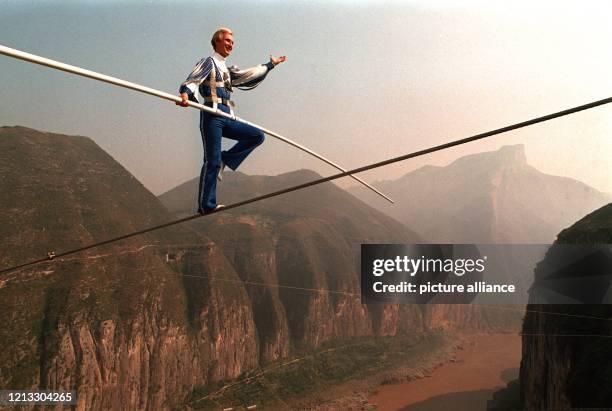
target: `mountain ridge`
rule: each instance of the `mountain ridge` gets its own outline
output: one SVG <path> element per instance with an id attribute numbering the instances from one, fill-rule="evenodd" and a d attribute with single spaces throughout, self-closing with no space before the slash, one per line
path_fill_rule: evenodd
<path id="1" fill-rule="evenodd" d="M 172 403 L 183 398 L 191 387 L 237 376 L 258 366 L 256 334 L 251 312 L 247 308 L 229 312 L 224 306 L 247 307 L 245 289 L 236 284 L 229 293 L 225 282 L 211 281 L 207 261 L 216 261 L 215 274 L 240 282 L 234 270 L 217 247 L 202 234 L 178 226 L 101 247 L 4 275 L 0 287 L 0 320 L 8 326 L 0 330 L 0 382 L 1 388 L 72 390 L 77 392 L 77 409 L 139 408 L 148 409 L 169 409 Z M 45 254 L 49 250 L 64 251 L 170 220 L 170 216 L 154 195 L 90 139 L 45 133 L 21 127 L 0 129 L 0 187 L 6 195 L 0 198 L 3 242 L 0 246 L 0 260 L 4 266 Z M 183 272 L 167 261 L 167 252 L 178 247 L 185 256 Z M 196 267 L 198 278 L 186 277 L 190 267 Z M 197 292 L 205 288 L 207 297 Z"/>
<path id="2" fill-rule="evenodd" d="M 396 207 L 372 201 L 372 197 L 359 187 L 348 190 L 369 204 L 411 227 L 430 242 L 481 243 L 551 243 L 559 231 L 587 213 L 609 201 L 610 197 L 575 179 L 542 173 L 527 163 L 524 145 L 503 146 L 497 151 L 472 154 L 458 159 L 444 167 L 425 166 L 394 180 L 380 181 L 374 184 L 397 200 L 404 207 Z"/>

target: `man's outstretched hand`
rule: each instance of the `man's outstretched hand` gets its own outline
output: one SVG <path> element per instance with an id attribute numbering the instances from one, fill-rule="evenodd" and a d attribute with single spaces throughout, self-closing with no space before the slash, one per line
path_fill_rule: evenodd
<path id="1" fill-rule="evenodd" d="M 270 53 L 270 63 L 271 61 L 274 65 L 275 66 L 285 61 L 286 61 L 286 56 L 282 56 L 278 57 L 279 58 L 273 57 Z"/>

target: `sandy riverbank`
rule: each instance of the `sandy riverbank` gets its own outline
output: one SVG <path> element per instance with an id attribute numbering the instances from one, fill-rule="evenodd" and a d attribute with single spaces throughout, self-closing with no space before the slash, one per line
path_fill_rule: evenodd
<path id="1" fill-rule="evenodd" d="M 386 411 L 396 410 L 409 411 L 427 411 L 451 409 L 458 411 L 464 410 L 468 411 L 486 410 L 486 404 L 493 392 L 505 386 L 506 382 L 517 377 L 521 356 L 521 337 L 514 334 L 494 334 L 492 335 L 478 335 L 471 338 L 473 343 L 464 346 L 463 350 L 457 352 L 455 361 L 446 363 L 434 370 L 429 377 L 397 384 L 381 386 L 376 393 L 368 399 L 368 403 L 377 404 L 377 410 Z"/>

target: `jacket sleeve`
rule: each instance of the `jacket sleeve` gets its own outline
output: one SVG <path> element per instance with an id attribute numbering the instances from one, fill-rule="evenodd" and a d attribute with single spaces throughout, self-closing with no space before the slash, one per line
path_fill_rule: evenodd
<path id="1" fill-rule="evenodd" d="M 239 69 L 238 67 L 234 66 L 228 68 L 231 79 L 231 84 L 239 89 L 248 90 L 255 88 L 264 80 L 269 71 L 273 69 L 274 65 L 271 61 L 248 69 Z"/>
<path id="2" fill-rule="evenodd" d="M 199 86 L 209 75 L 212 69 L 212 57 L 204 58 L 198 62 L 193 70 L 184 82 L 180 85 L 179 93 L 187 93 L 190 100 L 197 101 L 195 94 Z"/>

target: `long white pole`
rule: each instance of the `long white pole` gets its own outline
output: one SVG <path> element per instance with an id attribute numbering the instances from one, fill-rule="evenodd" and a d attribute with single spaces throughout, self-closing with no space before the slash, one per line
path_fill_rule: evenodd
<path id="1" fill-rule="evenodd" d="M 137 91 L 175 102 L 182 102 L 181 98 L 177 95 L 171 94 L 124 80 L 53 60 L 4 46 L 0 44 L 0 54 L 67 72 L 112 84 L 118 86 Z M 188 106 L 216 115 L 232 119 L 255 127 L 267 134 L 291 145 L 321 160 L 342 172 L 348 171 L 337 164 L 317 153 L 289 139 L 255 124 L 234 116 L 234 117 L 220 110 L 214 110 L 207 106 L 189 101 Z M 393 203 L 391 199 L 378 190 L 354 175 L 349 175 L 354 179 L 390 202 Z"/>

